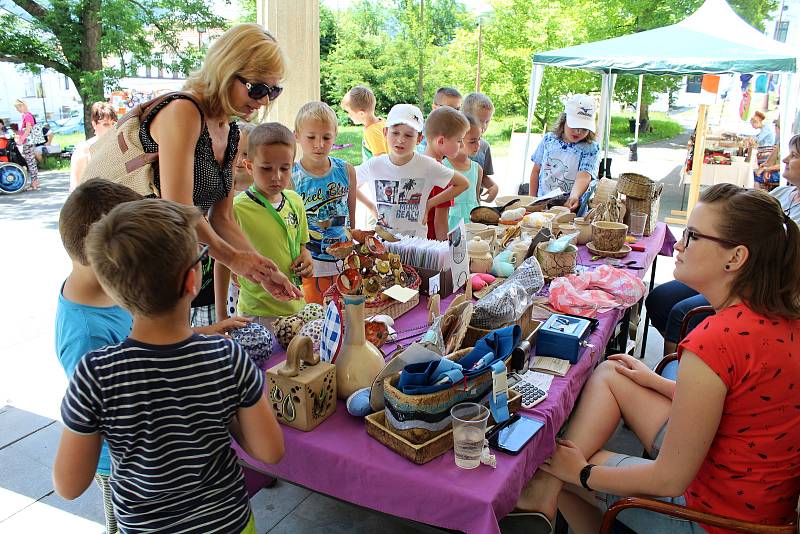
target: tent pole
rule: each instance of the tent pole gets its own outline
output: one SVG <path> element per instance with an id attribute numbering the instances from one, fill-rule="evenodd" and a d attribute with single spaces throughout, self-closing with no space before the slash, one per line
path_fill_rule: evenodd
<path id="1" fill-rule="evenodd" d="M 525 149 L 523 154 L 522 175 L 520 183 L 525 184 L 527 179 L 526 172 L 526 166 L 528 159 L 528 152 L 530 148 L 531 125 L 538 99 L 539 92 L 543 75 L 543 65 L 533 64 L 531 71 L 529 90 L 528 111 L 526 125 L 526 136 Z M 535 192 L 529 192 L 529 195 L 536 196 Z"/>
<path id="2" fill-rule="evenodd" d="M 613 94 L 613 90 L 615 83 L 615 76 L 610 69 L 607 76 L 608 84 L 607 82 L 605 119 L 604 130 L 604 158 L 607 159 L 609 150 L 611 123 L 611 113 Z"/>
<path id="3" fill-rule="evenodd" d="M 643 78 L 643 74 L 639 74 L 638 89 L 636 111 L 636 117 L 634 137 L 634 144 L 638 144 L 640 125 L 641 115 L 641 111 L 640 113 L 642 98 Z"/>
<path id="4" fill-rule="evenodd" d="M 706 135 L 706 123 L 708 108 L 708 104 L 700 104 L 698 111 L 698 118 L 696 127 L 691 181 L 687 207 L 687 222 L 690 214 L 698 200 L 703 167 Z"/>

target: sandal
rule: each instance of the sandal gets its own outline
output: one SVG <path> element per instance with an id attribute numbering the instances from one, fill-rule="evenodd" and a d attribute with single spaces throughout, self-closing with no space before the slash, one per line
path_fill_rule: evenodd
<path id="1" fill-rule="evenodd" d="M 540 512 L 515 511 L 510 513 L 499 522 L 500 530 L 502 534 L 553 534 L 553 525 L 546 515 Z"/>

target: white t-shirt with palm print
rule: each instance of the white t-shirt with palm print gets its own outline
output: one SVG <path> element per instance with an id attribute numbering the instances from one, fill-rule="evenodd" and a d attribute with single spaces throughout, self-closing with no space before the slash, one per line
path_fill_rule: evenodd
<path id="1" fill-rule="evenodd" d="M 453 169 L 446 167 L 430 157 L 416 153 L 409 162 L 399 166 L 392 163 L 388 155 L 383 155 L 369 159 L 356 168 L 358 184 L 369 183 L 369 191 L 378 209 L 378 221 L 385 226 L 407 235 L 427 237 L 427 228 L 422 225 L 423 212 L 432 188 L 436 186 L 445 188 L 449 185 L 454 173 Z"/>

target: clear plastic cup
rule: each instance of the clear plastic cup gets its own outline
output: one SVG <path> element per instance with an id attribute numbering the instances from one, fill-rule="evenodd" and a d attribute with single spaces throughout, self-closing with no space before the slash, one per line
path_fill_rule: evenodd
<path id="1" fill-rule="evenodd" d="M 474 469 L 480 465 L 480 458 L 484 442 L 487 423 L 490 411 L 485 406 L 475 403 L 462 403 L 451 408 L 453 431 L 453 437 L 456 467 L 467 469 Z"/>
<path id="2" fill-rule="evenodd" d="M 629 231 L 631 235 L 637 237 L 641 237 L 644 235 L 644 231 L 647 220 L 648 214 L 640 212 L 635 213 L 631 213 L 630 218 Z"/>

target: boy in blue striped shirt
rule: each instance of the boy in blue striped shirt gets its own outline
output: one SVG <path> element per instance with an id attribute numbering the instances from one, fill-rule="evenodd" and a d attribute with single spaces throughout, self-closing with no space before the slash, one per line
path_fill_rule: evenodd
<path id="1" fill-rule="evenodd" d="M 200 533 L 216 532 L 255 533 L 242 473 L 230 444 L 232 434 L 249 454 L 269 464 L 279 461 L 283 453 L 283 435 L 263 391 L 263 376 L 236 343 L 223 337 L 196 335 L 188 325 L 189 308 L 201 281 L 200 264 L 208 247 L 198 248 L 195 226 L 201 216 L 197 209 L 157 198 L 119 204 L 91 228 L 86 239 L 86 255 L 104 291 L 134 316 L 130 336 L 121 343 L 88 353 L 77 365 L 62 404 L 62 418 L 65 425 L 54 466 L 54 486 L 58 494 L 70 500 L 80 496 L 91 482 L 103 440 L 108 444 L 112 462 L 110 482 L 120 534 L 145 532 Z"/>

